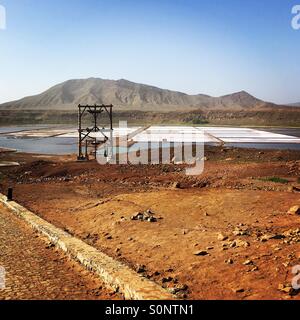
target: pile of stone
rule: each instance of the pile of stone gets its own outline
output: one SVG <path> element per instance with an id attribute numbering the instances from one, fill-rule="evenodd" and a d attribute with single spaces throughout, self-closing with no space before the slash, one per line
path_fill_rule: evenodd
<path id="1" fill-rule="evenodd" d="M 278 290 L 291 296 L 294 296 L 298 294 L 299 292 L 299 290 L 294 289 L 291 284 L 279 284 L 278 289 Z"/>
<path id="2" fill-rule="evenodd" d="M 283 240 L 283 243 L 288 244 L 292 244 L 299 243 L 300 241 L 300 229 L 291 229 L 282 233 L 274 234 L 267 234 L 263 235 L 258 239 L 262 242 L 266 242 L 270 240 Z"/>
<path id="3" fill-rule="evenodd" d="M 250 231 L 246 226 L 240 225 L 238 226 L 237 226 L 233 232 L 233 235 L 238 236 L 250 236 Z"/>
<path id="4" fill-rule="evenodd" d="M 289 162 L 287 163 L 287 167 L 289 171 L 288 172 L 289 174 L 298 175 L 300 172 L 300 161 L 297 161 L 293 162 Z"/>
<path id="5" fill-rule="evenodd" d="M 157 222 L 158 219 L 155 217 L 155 213 L 150 210 L 146 210 L 146 211 L 137 213 L 131 217 L 131 220 L 136 221 L 142 221 L 153 222 Z"/>
<path id="6" fill-rule="evenodd" d="M 300 206 L 295 206 L 291 208 L 290 209 L 288 212 L 288 214 L 299 215 L 300 215 Z"/>
<path id="7" fill-rule="evenodd" d="M 300 229 L 296 229 L 292 230 L 292 229 L 283 233 L 283 237 L 284 235 L 286 239 L 284 241 L 285 243 L 290 244 L 299 243 L 300 241 Z"/>
<path id="8" fill-rule="evenodd" d="M 246 241 L 238 239 L 234 239 L 236 240 L 229 240 L 225 242 L 223 242 L 222 246 L 224 249 L 225 250 L 231 248 L 239 248 L 243 247 L 245 248 L 250 246 L 250 243 Z"/>

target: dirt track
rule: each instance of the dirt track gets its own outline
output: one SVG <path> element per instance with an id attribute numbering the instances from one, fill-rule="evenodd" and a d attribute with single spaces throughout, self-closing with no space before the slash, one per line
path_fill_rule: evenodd
<path id="1" fill-rule="evenodd" d="M 300 299 L 295 291 L 290 295 L 277 289 L 279 285 L 291 284 L 293 266 L 300 264 L 299 239 L 300 216 L 287 214 L 290 207 L 300 204 L 299 182 L 300 172 L 300 152 L 247 150 L 208 148 L 204 174 L 198 177 L 186 177 L 183 166 L 168 165 L 152 166 L 100 166 L 96 163 L 75 163 L 72 157 L 38 157 L 21 154 L 3 154 L 0 159 L 22 162 L 19 168 L 1 169 L 0 188 L 4 193 L 9 185 L 13 186 L 17 201 L 56 225 L 65 229 L 112 256 L 126 263 L 153 280 L 177 294 L 179 298 L 200 299 Z M 138 212 L 145 213 L 149 210 L 154 222 L 131 220 Z M 276 177 L 275 182 L 269 181 L 268 177 Z"/>

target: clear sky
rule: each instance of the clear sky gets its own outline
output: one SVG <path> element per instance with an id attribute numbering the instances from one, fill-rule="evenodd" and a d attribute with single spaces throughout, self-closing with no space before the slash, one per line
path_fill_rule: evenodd
<path id="1" fill-rule="evenodd" d="M 133 81 L 193 94 L 202 93 L 216 96 L 244 90 L 262 99 L 279 103 L 300 102 L 300 32 L 291 28 L 292 9 L 300 0 L 49 0 L 0 0 L 0 4 L 6 7 L 7 30 L 0 30 L 0 103 L 39 93 L 58 83 L 69 79 L 95 77 L 110 79 L 124 78 Z"/>

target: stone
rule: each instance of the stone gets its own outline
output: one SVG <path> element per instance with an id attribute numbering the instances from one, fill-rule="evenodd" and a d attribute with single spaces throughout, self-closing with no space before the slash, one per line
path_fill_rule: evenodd
<path id="1" fill-rule="evenodd" d="M 292 295 L 293 295 L 294 291 L 294 290 L 290 284 L 287 285 L 283 284 L 279 284 L 278 289 L 280 291 L 287 294 Z"/>
<path id="2" fill-rule="evenodd" d="M 286 236 L 285 235 L 277 234 L 266 234 L 264 235 L 260 238 L 261 243 L 262 242 L 266 242 L 270 240 L 280 240 L 286 238 Z"/>
<path id="3" fill-rule="evenodd" d="M 197 256 L 205 256 L 209 254 L 207 251 L 203 250 L 199 251 L 194 252 L 194 255 Z"/>
<path id="4" fill-rule="evenodd" d="M 162 279 L 162 283 L 167 283 L 172 281 L 174 279 L 171 277 L 165 277 Z"/>
<path id="5" fill-rule="evenodd" d="M 251 260 L 245 260 L 247 261 L 243 262 L 243 265 L 252 265 L 253 263 L 253 261 Z"/>
<path id="6" fill-rule="evenodd" d="M 131 219 L 133 221 L 144 221 L 153 222 L 157 222 L 157 218 L 153 216 L 155 215 L 154 214 L 150 209 L 144 212 L 139 212 L 132 216 Z"/>
<path id="7" fill-rule="evenodd" d="M 238 247 L 249 247 L 250 245 L 250 243 L 249 242 L 237 239 L 238 240 L 234 240 L 235 246 Z"/>
<path id="8" fill-rule="evenodd" d="M 180 293 L 185 292 L 187 291 L 189 287 L 185 284 L 181 285 L 179 284 L 174 287 L 169 289 L 170 293 L 175 294 L 176 294 Z"/>
<path id="9" fill-rule="evenodd" d="M 288 191 L 291 192 L 300 192 L 300 188 L 299 188 L 295 186 L 288 186 Z"/>
<path id="10" fill-rule="evenodd" d="M 294 206 L 290 208 L 288 212 L 288 214 L 293 214 L 300 215 L 300 206 Z"/>
<path id="11" fill-rule="evenodd" d="M 172 184 L 172 188 L 175 189 L 180 189 L 181 187 L 181 186 L 180 182 L 175 182 Z"/>
<path id="12" fill-rule="evenodd" d="M 154 217 L 150 217 L 146 220 L 148 220 L 148 222 L 157 222 L 157 219 Z"/>
<path id="13" fill-rule="evenodd" d="M 56 246 L 52 243 L 48 243 L 45 248 L 48 249 L 54 248 Z"/>
<path id="14" fill-rule="evenodd" d="M 237 288 L 232 290 L 236 293 L 241 293 L 245 292 L 245 289 L 243 288 Z"/>
<path id="15" fill-rule="evenodd" d="M 247 236 L 249 235 L 249 231 L 248 230 L 244 230 L 240 228 L 235 228 L 234 232 L 233 230 L 233 235 L 238 236 Z"/>
<path id="16" fill-rule="evenodd" d="M 145 265 L 138 265 L 136 268 L 136 272 L 139 273 L 143 273 L 147 270 L 146 269 Z"/>
<path id="17" fill-rule="evenodd" d="M 250 270 L 250 272 L 254 272 L 259 270 L 260 269 L 256 266 L 254 267 Z"/>
<path id="18" fill-rule="evenodd" d="M 224 235 L 221 233 L 218 235 L 218 240 L 223 241 L 227 240 L 228 238 L 228 236 Z"/>
<path id="19" fill-rule="evenodd" d="M 231 259 L 227 259 L 229 260 L 225 260 L 226 265 L 227 264 L 231 264 L 230 265 L 234 263 L 235 262 Z"/>

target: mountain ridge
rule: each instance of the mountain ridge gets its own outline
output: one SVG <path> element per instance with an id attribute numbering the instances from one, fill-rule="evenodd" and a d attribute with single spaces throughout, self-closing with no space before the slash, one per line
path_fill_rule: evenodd
<path id="1" fill-rule="evenodd" d="M 112 104 L 118 109 L 152 111 L 180 111 L 204 109 L 236 110 L 251 109 L 267 109 L 277 107 L 281 107 L 272 103 L 266 102 L 255 97 L 245 91 L 242 91 L 218 97 L 214 97 L 203 94 L 190 95 L 186 93 L 164 89 L 155 86 L 132 82 L 126 79 L 112 80 L 97 78 L 88 78 L 86 79 L 71 79 L 53 86 L 47 90 L 39 94 L 27 97 L 14 101 L 5 103 L 0 105 L 0 109 L 46 110 L 70 110 L 79 104 Z"/>

